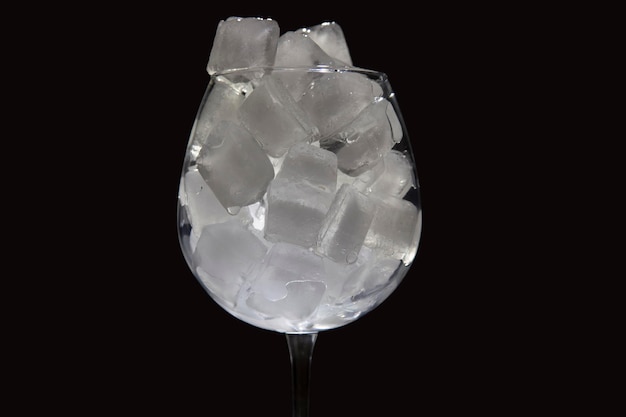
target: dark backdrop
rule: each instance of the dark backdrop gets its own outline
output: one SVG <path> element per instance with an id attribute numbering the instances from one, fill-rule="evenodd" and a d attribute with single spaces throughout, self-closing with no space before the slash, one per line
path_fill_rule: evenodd
<path id="1" fill-rule="evenodd" d="M 58 93 L 67 98 L 66 85 L 72 85 L 72 114 L 75 157 L 57 167 L 72 185 L 68 194 L 80 202 L 62 223 L 50 246 L 58 246 L 58 236 L 70 240 L 57 258 L 60 280 L 46 281 L 62 296 L 53 309 L 38 315 L 44 349 L 33 348 L 32 358 L 45 370 L 23 374 L 40 396 L 55 388 L 46 402 L 48 408 L 83 415 L 257 416 L 290 416 L 289 356 L 284 335 L 255 328 L 235 319 L 214 303 L 189 271 L 179 247 L 175 220 L 179 177 L 187 141 L 197 109 L 209 79 L 205 69 L 218 21 L 231 16 L 272 17 L 284 31 L 334 20 L 342 26 L 355 65 L 386 72 L 397 97 L 413 145 L 421 188 L 423 208 L 423 233 L 415 263 L 398 289 L 378 308 L 353 324 L 320 334 L 313 356 L 311 416 L 353 416 L 450 415 L 459 411 L 498 416 L 531 408 L 547 391 L 525 382 L 538 371 L 538 358 L 546 355 L 541 330 L 532 329 L 529 320 L 539 301 L 522 297 L 535 283 L 529 261 L 539 255 L 525 243 L 538 241 L 527 214 L 535 209 L 525 197 L 533 187 L 525 174 L 533 167 L 524 157 L 529 109 L 512 98 L 532 94 L 532 66 L 521 59 L 526 52 L 525 39 L 531 30 L 506 10 L 493 19 L 486 9 L 449 7 L 408 9 L 397 4 L 361 5 L 342 13 L 333 5 L 300 3 L 286 8 L 208 6 L 193 8 L 177 4 L 150 5 L 147 9 L 95 9 L 80 16 L 58 42 L 70 45 L 71 64 L 63 64 L 64 82 L 55 84 Z M 548 385 L 555 372 L 543 369 L 541 380 Z M 49 201 L 54 202 L 66 195 L 56 192 Z"/>

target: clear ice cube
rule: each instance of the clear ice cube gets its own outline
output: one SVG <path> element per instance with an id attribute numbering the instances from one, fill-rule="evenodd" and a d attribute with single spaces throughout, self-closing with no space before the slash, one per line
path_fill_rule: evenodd
<path id="1" fill-rule="evenodd" d="M 203 228 L 192 258 L 198 275 L 202 283 L 215 295 L 227 302 L 233 303 L 244 282 L 244 276 L 251 270 L 254 265 L 262 260 L 268 250 L 263 242 L 248 230 L 238 220 L 232 220 L 228 222 L 211 225 Z"/>
<path id="2" fill-rule="evenodd" d="M 302 247 L 281 242 L 274 245 L 269 251 L 263 260 L 255 269 L 255 275 L 251 278 L 252 284 L 248 291 L 246 305 L 267 318 L 280 317 L 298 321 L 303 320 L 312 315 L 319 305 L 326 290 L 326 286 L 323 281 L 325 274 L 323 259 L 311 251 Z"/>
<path id="3" fill-rule="evenodd" d="M 387 115 L 387 100 L 379 100 L 365 107 L 348 125 L 344 126 L 332 136 L 321 141 L 321 146 L 332 151 L 337 154 L 339 168 L 348 175 L 357 176 L 371 168 L 395 145 L 390 124 Z"/>
<path id="4" fill-rule="evenodd" d="M 360 249 L 357 260 L 352 263 L 346 263 L 345 261 L 337 262 L 326 257 L 323 258 L 326 275 L 325 282 L 327 286 L 326 296 L 328 304 L 335 304 L 341 301 L 344 296 L 344 287 L 348 281 L 350 276 L 356 273 L 364 264 L 371 263 L 371 259 L 375 256 L 374 251 L 364 246 Z"/>
<path id="5" fill-rule="evenodd" d="M 315 246 L 320 228 L 333 199 L 333 194 L 303 182 L 294 182 L 289 179 L 281 178 L 275 178 L 270 185 L 267 197 L 267 208 L 265 228 L 265 236 L 268 240 L 287 242 L 306 247 Z"/>
<path id="6" fill-rule="evenodd" d="M 384 200 L 371 196 L 371 200 L 376 202 L 377 209 L 364 241 L 364 245 L 394 259 L 401 260 L 407 265 L 412 261 L 416 253 L 421 224 L 419 211 L 415 205 L 408 201 L 392 197 L 386 197 Z"/>
<path id="7" fill-rule="evenodd" d="M 272 265 L 278 268 L 292 272 L 298 275 L 298 279 L 319 280 L 323 279 L 324 275 L 324 267 L 322 258 L 310 250 L 299 246 L 286 243 L 277 243 L 272 247 L 265 260 L 268 265 Z"/>
<path id="8" fill-rule="evenodd" d="M 249 205 L 261 200 L 274 176 L 274 169 L 268 157 L 251 135 L 242 125 L 229 121 L 221 121 L 212 129 L 199 153 L 197 161 L 198 171 L 211 188 L 222 205 L 232 214 L 236 214 L 241 207 Z"/>
<path id="9" fill-rule="evenodd" d="M 314 67 L 319 65 L 336 66 L 344 67 L 347 64 L 340 60 L 327 54 L 305 31 L 290 31 L 281 35 L 278 41 L 275 63 L 275 67 Z"/>
<path id="10" fill-rule="evenodd" d="M 319 130 L 321 136 L 325 137 L 334 133 L 350 123 L 358 116 L 360 112 L 376 100 L 372 83 L 364 74 L 346 72 L 340 73 L 331 72 L 321 74 L 309 88 L 303 94 L 299 102 L 301 108 L 309 115 L 309 119 Z"/>
<path id="11" fill-rule="evenodd" d="M 400 265 L 398 260 L 391 258 L 373 258 L 368 262 L 363 264 L 346 277 L 339 300 L 356 299 L 363 298 L 374 293 L 384 287 L 388 282 Z"/>
<path id="12" fill-rule="evenodd" d="M 358 260 L 360 250 L 363 244 L 376 210 L 376 205 L 371 202 L 369 198 L 350 185 L 343 184 L 337 193 L 328 212 L 320 231 L 316 249 L 318 253 L 328 257 L 336 262 L 353 263 Z"/>
<path id="13" fill-rule="evenodd" d="M 257 271 L 251 291 L 256 292 L 271 301 L 276 301 L 287 296 L 287 284 L 294 281 L 321 281 L 324 277 L 324 266 L 323 259 L 311 251 L 303 247 L 287 243 L 279 242 L 273 246 L 267 254 Z"/>
<path id="14" fill-rule="evenodd" d="M 356 177 L 354 184 L 359 190 L 365 194 L 373 193 L 379 196 L 389 196 L 399 198 L 403 198 L 410 189 L 415 186 L 415 178 L 411 163 L 408 157 L 402 152 L 396 150 L 392 150 L 387 153 L 377 162 L 373 168 Z"/>
<path id="15" fill-rule="evenodd" d="M 351 66 L 353 63 L 350 55 L 349 50 L 342 28 L 335 22 L 325 22 L 302 30 L 330 56 L 335 58 Z"/>
<path id="16" fill-rule="evenodd" d="M 280 30 L 277 21 L 253 17 L 230 17 L 219 22 L 210 54 L 207 69 L 210 74 L 229 69 L 272 66 L 274 63 Z"/>
<path id="17" fill-rule="evenodd" d="M 316 135 L 316 130 L 307 120 L 306 116 L 296 103 L 286 88 L 273 76 L 264 76 L 260 83 L 246 98 L 239 111 L 242 124 L 248 129 L 269 155 L 276 158 L 281 157 L 295 142 L 307 141 Z"/>
<path id="18" fill-rule="evenodd" d="M 240 220 L 243 225 L 252 222 L 252 218 L 248 213 L 240 212 L 236 217 L 229 214 L 216 197 L 214 193 L 201 176 L 196 168 L 192 168 L 186 172 L 181 183 L 181 201 L 186 211 L 191 227 L 190 243 L 192 251 L 195 248 L 201 232 L 205 226 L 232 220 L 236 218 Z"/>
<path id="19" fill-rule="evenodd" d="M 391 102 L 387 101 L 387 108 L 386 110 L 389 123 L 391 127 L 393 140 L 398 143 L 402 140 L 403 134 L 402 126 L 397 114 Z"/>
<path id="20" fill-rule="evenodd" d="M 294 321 L 303 321 L 313 315 L 319 306 L 326 290 L 325 283 L 318 281 L 310 281 L 291 281 L 285 286 L 286 296 L 276 301 L 269 300 L 260 294 L 254 293 L 248 298 L 246 302 L 247 306 L 262 314 L 268 319 L 279 317 Z"/>
<path id="21" fill-rule="evenodd" d="M 298 143 L 290 148 L 282 164 L 281 170 L 276 177 L 287 179 L 293 182 L 304 182 L 328 192 L 334 193 L 336 191 L 337 177 L 337 158 L 335 154 L 327 150 L 305 143 Z"/>
<path id="22" fill-rule="evenodd" d="M 290 31 L 281 35 L 278 41 L 275 63 L 275 67 L 294 68 L 292 67 L 308 68 L 315 67 L 319 65 L 342 67 L 348 65 L 330 56 L 303 31 Z M 281 80 L 296 101 L 298 101 L 314 80 L 321 75 L 316 72 L 290 71 L 275 71 L 275 76 Z"/>
<path id="23" fill-rule="evenodd" d="M 224 78 L 216 77 L 212 83 L 199 112 L 196 119 L 191 150 L 192 157 L 197 157 L 200 149 L 213 127 L 221 120 L 237 120 L 238 116 L 238 110 L 244 100 L 244 95 L 232 87 Z"/>
<path id="24" fill-rule="evenodd" d="M 337 163 L 336 156 L 331 152 L 306 143 L 298 143 L 290 148 L 282 163 L 281 169 L 270 185 L 267 200 L 268 205 L 265 234 L 269 240 L 289 242 L 306 247 L 311 247 L 315 245 L 319 231 L 325 216 L 332 202 L 337 182 Z"/>

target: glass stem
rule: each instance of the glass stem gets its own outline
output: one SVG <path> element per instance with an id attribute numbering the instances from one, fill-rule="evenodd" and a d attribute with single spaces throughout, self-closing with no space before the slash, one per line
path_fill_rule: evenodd
<path id="1" fill-rule="evenodd" d="M 310 395 L 309 390 L 310 370 L 313 350 L 317 337 L 317 333 L 309 333 L 307 334 L 286 334 L 287 342 L 291 360 L 293 411 L 293 417 L 309 417 L 309 399 Z"/>

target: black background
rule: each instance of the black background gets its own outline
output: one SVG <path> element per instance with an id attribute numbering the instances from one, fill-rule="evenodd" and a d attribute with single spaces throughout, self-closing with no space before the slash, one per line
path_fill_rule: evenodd
<path id="1" fill-rule="evenodd" d="M 28 155 L 29 167 L 38 167 L 37 157 L 50 162 L 54 151 L 53 170 L 36 169 L 38 181 L 48 185 L 44 203 L 33 214 L 35 229 L 52 224 L 39 245 L 45 249 L 25 265 L 35 278 L 28 296 L 39 309 L 28 312 L 30 326 L 20 326 L 15 388 L 39 399 L 22 403 L 72 415 L 290 416 L 290 367 L 285 336 L 252 327 L 230 316 L 209 298 L 187 267 L 179 247 L 175 220 L 179 176 L 190 130 L 209 78 L 205 69 L 218 21 L 233 15 L 275 18 L 283 32 L 334 20 L 344 29 L 354 65 L 387 73 L 398 100 L 415 152 L 423 204 L 423 233 L 415 263 L 398 289 L 379 308 L 348 326 L 320 334 L 313 354 L 311 416 L 448 415 L 461 411 L 500 416 L 535 410 L 541 401 L 574 401 L 558 389 L 561 380 L 574 372 L 566 366 L 567 350 L 553 342 L 565 326 L 561 316 L 544 314 L 556 292 L 543 278 L 556 272 L 549 243 L 554 230 L 537 230 L 537 217 L 557 217 L 546 202 L 551 190 L 541 191 L 536 178 L 545 156 L 535 145 L 547 134 L 537 123 L 554 115 L 548 108 L 555 90 L 537 90 L 538 67 L 545 73 L 552 51 L 534 47 L 544 20 L 519 18 L 522 11 L 451 7 L 406 9 L 399 4 L 361 5 L 344 13 L 318 4 L 299 3 L 287 8 L 220 6 L 151 5 L 145 9 L 101 7 L 79 12 L 79 18 L 55 26 L 55 38 L 40 37 L 41 67 L 53 69 L 37 76 L 37 95 L 55 114 L 32 130 L 42 150 Z"/>

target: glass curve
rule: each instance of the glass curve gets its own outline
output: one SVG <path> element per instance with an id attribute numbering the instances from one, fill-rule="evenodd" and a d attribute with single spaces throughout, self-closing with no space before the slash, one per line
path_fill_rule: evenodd
<path id="1" fill-rule="evenodd" d="M 396 289 L 407 273 L 417 253 L 421 231 L 422 215 L 417 171 L 411 144 L 399 106 L 386 74 L 359 68 L 272 68 L 231 69 L 211 76 L 189 137 L 181 174 L 177 212 L 180 245 L 189 268 L 213 300 L 233 316 L 254 326 L 282 333 L 313 333 L 346 325 L 373 310 Z"/>

